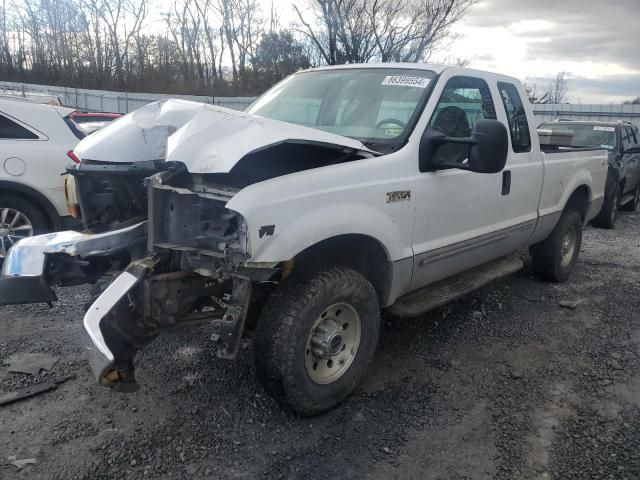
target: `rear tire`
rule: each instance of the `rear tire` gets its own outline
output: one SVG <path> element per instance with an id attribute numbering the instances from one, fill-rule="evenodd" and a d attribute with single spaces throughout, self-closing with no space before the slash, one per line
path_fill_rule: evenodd
<path id="1" fill-rule="evenodd" d="M 556 226 L 548 238 L 530 248 L 530 252 L 532 256 L 532 265 L 535 273 L 543 279 L 548 281 L 559 282 L 567 280 L 574 268 L 578 258 L 582 241 L 582 217 L 575 211 L 568 210 L 563 212 Z"/>
<path id="2" fill-rule="evenodd" d="M 334 407 L 350 395 L 363 378 L 376 349 L 380 326 L 380 312 L 376 293 L 372 285 L 360 274 L 350 269 L 338 266 L 324 266 L 312 271 L 289 276 L 269 298 L 259 319 L 255 335 L 255 364 L 257 376 L 269 394 L 302 415 L 315 415 Z"/>
<path id="3" fill-rule="evenodd" d="M 640 202 L 640 185 L 638 185 L 635 189 L 633 193 L 633 199 L 620 207 L 620 210 L 625 211 L 632 212 L 636 211 L 637 207 Z"/>
<path id="4" fill-rule="evenodd" d="M 3 258 L 7 250 L 20 239 L 34 235 L 45 233 L 49 232 L 49 225 L 47 219 L 38 206 L 31 201 L 25 198 L 9 194 L 2 194 L 0 197 L 0 259 Z"/>
<path id="5" fill-rule="evenodd" d="M 620 186 L 616 183 L 610 193 L 605 199 L 604 205 L 599 213 L 592 222 L 594 226 L 607 229 L 614 229 L 618 211 L 621 193 Z"/>

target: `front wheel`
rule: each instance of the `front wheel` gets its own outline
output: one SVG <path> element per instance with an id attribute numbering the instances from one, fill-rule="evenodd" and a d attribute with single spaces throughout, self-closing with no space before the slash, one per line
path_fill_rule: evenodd
<path id="1" fill-rule="evenodd" d="M 258 321 L 255 337 L 255 364 L 258 378 L 270 395 L 303 415 L 314 415 L 334 407 L 350 395 L 363 378 L 376 349 L 380 326 L 380 314 L 376 292 L 370 282 L 353 270 L 338 266 L 327 266 L 306 274 L 299 275 L 293 274 L 285 280 L 278 291 L 271 295 Z"/>
<path id="2" fill-rule="evenodd" d="M 582 240 L 582 218 L 577 212 L 568 210 L 563 212 L 556 226 L 548 238 L 530 248 L 534 272 L 542 278 L 549 281 L 558 282 L 567 280 L 574 268 L 578 258 Z"/>

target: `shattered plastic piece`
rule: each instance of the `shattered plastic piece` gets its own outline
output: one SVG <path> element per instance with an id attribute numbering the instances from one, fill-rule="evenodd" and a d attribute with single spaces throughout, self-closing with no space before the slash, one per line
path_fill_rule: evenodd
<path id="1" fill-rule="evenodd" d="M 8 464 L 10 464 L 16 466 L 19 470 L 23 468 L 25 465 L 32 464 L 36 464 L 36 458 L 17 459 L 15 455 L 14 455 L 12 456 L 7 457 Z"/>
<path id="2" fill-rule="evenodd" d="M 68 380 L 75 378 L 75 374 L 55 380 L 43 382 L 28 386 L 0 396 L 0 405 L 4 405 L 10 403 L 55 389 L 62 383 Z"/>
<path id="3" fill-rule="evenodd" d="M 8 358 L 10 365 L 8 369 L 10 372 L 25 373 L 32 375 L 37 375 L 42 370 L 51 370 L 56 363 L 60 360 L 60 357 L 55 357 L 51 355 L 40 353 L 17 353 Z"/>

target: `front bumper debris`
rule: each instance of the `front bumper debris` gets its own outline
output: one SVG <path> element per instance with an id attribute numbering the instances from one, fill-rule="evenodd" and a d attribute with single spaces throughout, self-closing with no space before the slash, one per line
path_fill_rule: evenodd
<path id="1" fill-rule="evenodd" d="M 103 321 L 112 311 L 157 263 L 157 259 L 150 257 L 139 261 L 134 262 L 112 282 L 87 310 L 83 320 L 83 345 L 86 351 L 90 366 L 98 383 L 123 392 L 135 391 L 138 387 L 133 374 L 133 356 L 136 352 L 121 337 L 116 330 L 111 328 L 103 330 Z M 110 333 L 105 336 L 105 331 Z"/>
<path id="2" fill-rule="evenodd" d="M 50 286 L 56 284 L 58 279 L 52 270 L 54 262 L 48 261 L 53 257 L 65 256 L 85 263 L 92 258 L 109 256 L 124 250 L 132 250 L 136 243 L 144 247 L 147 236 L 147 221 L 115 231 L 92 235 L 71 231 L 66 231 L 40 235 L 23 239 L 10 249 L 4 261 L 0 283 L 0 305 L 28 303 L 47 303 L 58 300 Z M 69 280 L 68 271 L 61 274 Z"/>
<path id="3" fill-rule="evenodd" d="M 98 383 L 121 392 L 130 392 L 139 389 L 135 378 L 133 361 L 137 350 L 157 336 L 160 328 L 176 324 L 174 316 L 154 309 L 158 298 L 165 290 L 162 284 L 166 282 L 189 281 L 179 275 L 172 279 L 173 274 L 151 275 L 160 257 L 155 256 L 134 262 L 112 282 L 88 310 L 83 321 L 84 330 L 83 341 L 91 368 Z M 252 284 L 250 278 L 234 275 L 231 299 L 225 313 L 219 319 L 219 312 L 198 312 L 180 318 L 182 322 L 209 320 L 215 332 L 211 338 L 217 342 L 219 358 L 234 359 L 238 351 L 251 297 Z M 143 305 L 142 310 L 130 315 L 129 304 Z M 174 300 L 165 295 L 166 306 L 170 311 L 174 305 Z M 150 305 L 156 315 L 150 316 L 146 308 Z M 161 278 L 154 283 L 153 278 Z"/>

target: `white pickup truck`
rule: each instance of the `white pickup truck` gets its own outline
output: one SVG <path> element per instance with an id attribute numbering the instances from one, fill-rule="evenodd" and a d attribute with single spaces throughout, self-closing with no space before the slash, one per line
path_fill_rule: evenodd
<path id="1" fill-rule="evenodd" d="M 246 112 L 178 100 L 163 101 L 141 108 L 82 141 L 74 151 L 82 162 L 68 171 L 76 178 L 70 201 L 77 198 L 87 232 L 63 232 L 24 239 L 9 252 L 0 281 L 0 303 L 52 302 L 57 298 L 49 286 L 96 282 L 107 286 L 85 313 L 84 324 L 90 363 L 98 382 L 121 391 L 136 389 L 133 366 L 135 353 L 155 338 L 162 328 L 197 319 L 209 321 L 220 358 L 235 358 L 243 332 L 253 328 L 256 373 L 269 393 L 303 414 L 319 413 L 343 401 L 362 380 L 378 343 L 381 308 L 399 315 L 417 316 L 479 286 L 524 267 L 517 253 L 529 246 L 534 271 L 545 280 L 564 281 L 573 270 L 580 250 L 583 226 L 601 209 L 607 167 L 607 151 L 594 149 L 541 152 L 532 112 L 520 83 L 512 78 L 475 70 L 419 64 L 380 64 L 317 68 L 290 76 L 259 98 Z"/>

